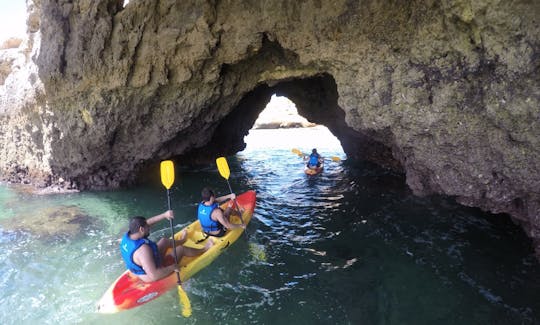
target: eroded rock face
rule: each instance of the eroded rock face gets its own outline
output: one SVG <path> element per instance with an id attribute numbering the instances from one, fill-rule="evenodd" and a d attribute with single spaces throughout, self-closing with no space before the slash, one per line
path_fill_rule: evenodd
<path id="1" fill-rule="evenodd" d="M 308 120 L 326 125 L 341 141 L 348 157 L 371 160 L 406 172 L 408 185 L 419 195 L 438 193 L 455 197 L 460 202 L 497 213 L 505 212 L 521 223 L 540 249 L 540 27 L 540 1 L 319 1 L 132 1 L 124 8 L 120 0 L 35 1 L 29 5 L 29 42 L 21 51 L 24 60 L 19 69 L 1 62 L 2 71 L 11 71 L 0 88 L 0 148 L 2 156 L 0 167 L 3 178 L 45 186 L 59 184 L 68 188 L 110 188 L 131 182 L 139 170 L 168 157 L 203 160 L 243 149 L 243 138 L 274 93 L 289 97 Z M 30 86 L 14 87 L 23 80 L 30 80 Z"/>

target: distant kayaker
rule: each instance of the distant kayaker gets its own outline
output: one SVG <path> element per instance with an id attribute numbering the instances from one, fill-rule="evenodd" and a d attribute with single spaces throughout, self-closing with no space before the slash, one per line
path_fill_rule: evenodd
<path id="1" fill-rule="evenodd" d="M 306 158 L 309 159 L 309 160 L 306 166 L 311 169 L 316 168 L 321 166 L 322 157 L 318 154 L 317 149 L 313 148 L 315 149 L 312 149 L 312 153 Z"/>
<path id="2" fill-rule="evenodd" d="M 245 224 L 234 224 L 230 222 L 230 216 L 232 212 L 232 203 L 236 197 L 234 193 L 216 198 L 213 190 L 206 187 L 201 192 L 202 201 L 199 203 L 198 210 L 198 218 L 204 232 L 209 235 L 217 237 L 221 237 L 225 235 L 227 229 L 241 228 L 245 229 Z M 223 211 L 218 204 L 227 200 L 230 199 L 231 201 L 228 207 Z"/>
<path id="3" fill-rule="evenodd" d="M 173 244 L 172 239 L 166 238 L 162 238 L 156 243 L 149 239 L 150 227 L 160 221 L 166 219 L 173 220 L 174 216 L 172 209 L 148 219 L 141 216 L 137 216 L 130 218 L 129 227 L 129 231 L 124 234 L 120 246 L 121 253 L 128 270 L 139 277 L 146 282 L 152 282 L 165 277 L 177 270 L 174 260 L 173 252 L 166 254 L 168 248 L 172 248 Z M 186 240 L 187 231 L 184 231 L 180 239 L 176 241 L 176 252 L 179 261 L 182 256 L 194 256 L 199 255 L 209 249 L 212 244 L 209 240 L 205 248 L 199 249 L 181 246 Z"/>

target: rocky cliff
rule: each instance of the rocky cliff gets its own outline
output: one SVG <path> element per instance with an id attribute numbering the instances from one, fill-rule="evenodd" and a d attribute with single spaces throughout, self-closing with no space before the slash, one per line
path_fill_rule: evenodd
<path id="1" fill-rule="evenodd" d="M 117 187 L 132 182 L 139 172 L 162 159 L 201 159 L 233 153 L 244 148 L 243 138 L 274 93 L 294 100 L 300 114 L 312 122 L 326 125 L 341 141 L 349 158 L 370 160 L 405 172 L 410 188 L 418 195 L 437 193 L 455 197 L 459 202 L 497 213 L 509 213 L 533 238 L 540 255 L 540 2 L 531 0 L 503 1 L 428 0 L 406 1 L 377 0 L 365 1 L 289 1 L 285 0 L 221 1 L 132 0 L 125 7 L 120 0 L 29 0 L 28 38 L 16 53 L 0 55 L 0 131 L 1 173 L 3 180 L 78 189 Z"/>

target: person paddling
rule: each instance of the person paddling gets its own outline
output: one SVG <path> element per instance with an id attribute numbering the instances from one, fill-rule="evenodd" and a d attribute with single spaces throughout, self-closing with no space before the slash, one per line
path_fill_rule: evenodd
<path id="1" fill-rule="evenodd" d="M 234 224 L 230 222 L 230 217 L 232 210 L 232 203 L 236 197 L 234 193 L 216 198 L 213 190 L 206 187 L 201 191 L 202 200 L 199 204 L 198 209 L 198 218 L 204 232 L 208 235 L 217 237 L 221 237 L 225 235 L 227 229 L 246 228 L 245 224 Z M 226 200 L 232 200 L 224 212 L 219 206 L 219 203 L 226 201 Z"/>
<path id="2" fill-rule="evenodd" d="M 306 158 L 309 159 L 309 160 L 306 166 L 311 169 L 317 168 L 321 166 L 322 157 L 318 154 L 317 149 L 313 148 L 315 149 L 312 149 L 312 153 Z"/>
<path id="3" fill-rule="evenodd" d="M 174 216 L 172 209 L 148 219 L 141 216 L 137 216 L 130 218 L 129 225 L 129 230 L 124 235 L 121 241 L 120 248 L 122 256 L 128 270 L 145 282 L 151 282 L 156 281 L 167 276 L 173 272 L 178 271 L 174 261 L 174 256 L 172 250 L 167 255 L 167 249 L 173 246 L 172 239 L 166 238 L 162 238 L 156 243 L 149 239 L 150 231 L 150 227 L 160 221 L 166 219 L 172 220 Z M 187 232 L 184 230 L 180 238 L 176 243 L 176 252 L 179 260 L 184 256 L 196 256 L 202 254 L 211 247 L 212 242 L 208 241 L 205 247 L 200 249 L 182 246 L 186 239 Z"/>

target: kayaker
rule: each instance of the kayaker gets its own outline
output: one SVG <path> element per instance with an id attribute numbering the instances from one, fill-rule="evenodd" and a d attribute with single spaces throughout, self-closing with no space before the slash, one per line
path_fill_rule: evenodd
<path id="1" fill-rule="evenodd" d="M 206 187 L 201 191 L 202 200 L 199 204 L 198 209 L 198 218 L 201 224 L 203 231 L 208 235 L 217 237 L 221 237 L 225 235 L 227 229 L 241 228 L 245 229 L 245 224 L 234 224 L 230 222 L 230 217 L 232 210 L 232 204 L 236 197 L 234 193 L 216 198 L 213 190 Z M 224 212 L 220 207 L 219 204 L 229 199 L 232 200 Z"/>
<path id="2" fill-rule="evenodd" d="M 317 149 L 313 148 L 315 149 L 312 149 L 312 153 L 307 157 L 309 160 L 306 166 L 312 169 L 317 168 L 321 166 L 322 157 L 318 154 Z"/>
<path id="3" fill-rule="evenodd" d="M 129 225 L 129 231 L 124 234 L 120 246 L 122 256 L 128 270 L 146 282 L 152 282 L 161 279 L 178 270 L 174 262 L 174 256 L 172 251 L 168 254 L 166 254 L 168 248 L 172 248 L 173 244 L 172 239 L 166 238 L 162 238 L 156 243 L 149 239 L 150 231 L 150 227 L 160 221 L 166 219 L 173 219 L 174 215 L 172 209 L 148 219 L 141 216 L 137 216 L 130 218 Z M 213 244 L 209 241 L 204 248 L 200 249 L 181 246 L 186 240 L 187 231 L 184 231 L 180 239 L 176 241 L 176 252 L 179 261 L 182 256 L 193 256 L 200 255 L 208 249 Z"/>

